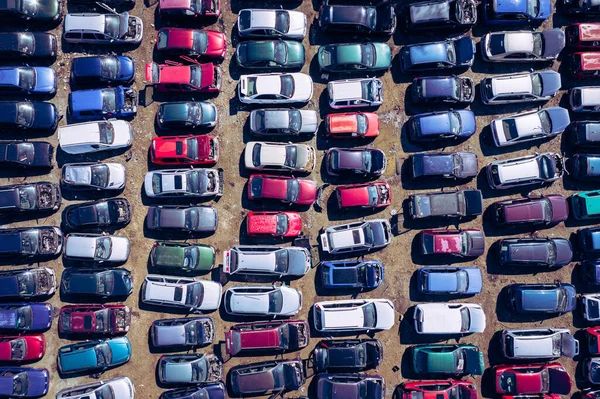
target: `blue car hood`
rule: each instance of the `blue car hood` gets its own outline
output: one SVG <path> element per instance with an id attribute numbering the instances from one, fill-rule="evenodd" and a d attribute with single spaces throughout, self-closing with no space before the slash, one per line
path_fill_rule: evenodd
<path id="1" fill-rule="evenodd" d="M 476 51 L 476 47 L 474 42 L 468 35 L 457 40 L 454 40 L 454 44 L 456 53 L 456 65 L 468 66 L 472 65 Z"/>
<path id="2" fill-rule="evenodd" d="M 129 80 L 133 78 L 135 72 L 134 69 L 134 64 L 131 58 L 124 56 L 118 56 L 119 64 L 119 78 L 123 80 Z"/>
<path id="3" fill-rule="evenodd" d="M 111 364 L 114 365 L 120 364 L 126 362 L 130 359 L 131 355 L 131 347 L 129 342 L 126 338 L 122 337 L 123 338 L 113 339 L 107 342 L 111 350 L 112 355 L 112 359 Z"/>
<path id="4" fill-rule="evenodd" d="M 471 268 L 466 268 L 464 269 L 467 273 L 468 277 L 468 288 L 465 294 L 476 294 L 482 291 L 482 277 L 481 273 L 479 269 Z"/>
<path id="5" fill-rule="evenodd" d="M 560 107 L 552 107 L 546 109 L 550 117 L 552 126 L 552 133 L 559 133 L 565 130 L 570 123 L 570 119 L 568 110 L 564 108 Z"/>
<path id="6" fill-rule="evenodd" d="M 36 75 L 36 83 L 33 92 L 45 93 L 49 93 L 53 92 L 56 88 L 56 84 L 55 73 L 53 69 L 48 67 L 35 67 Z"/>
<path id="7" fill-rule="evenodd" d="M 541 96 L 547 96 L 551 95 L 557 91 L 561 88 L 561 76 L 559 73 L 549 70 L 551 71 L 543 71 L 538 73 L 541 78 L 543 83 L 542 91 Z"/>
<path id="8" fill-rule="evenodd" d="M 462 130 L 460 134 L 462 136 L 469 136 L 475 133 L 476 129 L 476 120 L 475 116 L 473 112 L 469 110 L 458 110 L 454 112 L 456 112 L 460 115 L 461 123 Z"/>

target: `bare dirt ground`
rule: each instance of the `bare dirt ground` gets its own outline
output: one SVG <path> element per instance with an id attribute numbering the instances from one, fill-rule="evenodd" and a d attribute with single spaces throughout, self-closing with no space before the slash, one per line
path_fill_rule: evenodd
<path id="1" fill-rule="evenodd" d="M 397 312 L 397 322 L 394 329 L 374 334 L 384 345 L 384 361 L 377 370 L 368 371 L 384 376 L 387 383 L 387 395 L 391 396 L 395 386 L 412 377 L 407 365 L 405 350 L 412 344 L 423 342 L 412 330 L 412 308 L 416 303 L 434 300 L 418 296 L 415 285 L 415 271 L 423 264 L 431 262 L 417 255 L 414 241 L 419 229 L 436 225 L 429 223 L 412 223 L 402 217 L 402 202 L 412 193 L 453 187 L 453 182 L 422 181 L 414 182 L 395 174 L 395 161 L 402 162 L 409 154 L 441 147 L 422 148 L 409 144 L 402 126 L 409 116 L 429 109 L 411 105 L 404 97 L 412 77 L 400 74 L 398 60 L 394 57 L 393 69 L 382 76 L 385 86 L 385 104 L 378 109 L 382 124 L 380 137 L 366 145 L 384 149 L 389 160 L 384 179 L 392 185 L 393 205 L 373 216 L 390 218 L 394 209 L 400 216 L 392 219 L 397 234 L 389 248 L 366 256 L 381 259 L 386 267 L 386 279 L 382 286 L 371 292 L 359 293 L 359 297 L 381 297 L 393 299 Z M 243 219 L 249 209 L 278 209 L 274 204 L 250 203 L 245 194 L 247 174 L 240 162 L 245 143 L 250 140 L 246 124 L 249 108 L 236 100 L 236 86 L 240 73 L 232 57 L 237 39 L 235 25 L 237 12 L 242 8 L 292 8 L 306 13 L 311 28 L 304 42 L 307 53 L 307 61 L 301 72 L 310 73 L 315 82 L 313 99 L 306 107 L 318 110 L 322 119 L 329 111 L 324 90 L 327 78 L 321 77 L 314 57 L 320 44 L 364 40 L 360 38 L 324 36 L 315 28 L 318 4 L 289 2 L 222 0 L 222 18 L 208 28 L 227 33 L 229 47 L 227 57 L 222 64 L 224 75 L 222 92 L 212 100 L 219 106 L 219 125 L 211 132 L 221 141 L 221 158 L 217 166 L 225 169 L 225 193 L 217 202 L 220 222 L 217 233 L 204 239 L 189 239 L 215 246 L 220 260 L 222 252 L 235 244 L 255 242 L 245 237 Z M 149 200 L 142 198 L 143 177 L 148 169 L 147 154 L 151 139 L 155 136 L 154 117 L 160 98 L 149 89 L 142 93 L 146 106 L 141 106 L 133 123 L 136 138 L 131 153 L 101 154 L 96 157 L 70 157 L 58 150 L 57 161 L 59 168 L 66 162 L 101 159 L 125 163 L 127 170 L 127 186 L 122 195 L 131 201 L 134 213 L 132 222 L 117 233 L 130 237 L 132 248 L 130 259 L 124 267 L 134 272 L 134 292 L 125 303 L 133 309 L 132 327 L 128 335 L 133 345 L 133 358 L 127 365 L 103 373 L 102 380 L 122 375 L 132 377 L 139 397 L 157 397 L 162 391 L 155 377 L 155 366 L 161 354 L 151 352 L 148 343 L 148 329 L 154 319 L 173 317 L 172 313 L 140 306 L 139 290 L 144 277 L 149 271 L 147 258 L 154 239 L 146 234 L 143 225 Z M 494 253 L 487 254 L 470 263 L 478 266 L 484 274 L 483 293 L 461 301 L 481 303 L 487 316 L 486 332 L 447 341 L 477 344 L 486 354 L 486 366 L 492 366 L 501 362 L 495 332 L 506 327 L 537 326 L 570 328 L 574 332 L 585 325 L 578 312 L 551 318 L 518 319 L 504 306 L 503 287 L 515 282 L 573 282 L 581 293 L 585 288 L 579 276 L 579 266 L 575 263 L 556 271 L 500 270 Z M 70 59 L 83 54 L 97 54 L 115 50 L 132 56 L 136 63 L 136 89 L 144 90 L 145 64 L 152 60 L 156 29 L 165 25 L 156 14 L 157 4 L 146 4 L 139 0 L 131 14 L 143 17 L 145 33 L 143 43 L 137 48 L 114 49 L 97 46 L 72 46 L 64 43 L 54 66 L 59 76 L 59 91 L 52 100 L 66 116 L 69 87 Z M 500 151 L 493 147 L 488 125 L 499 114 L 510 114 L 536 106 L 484 107 L 477 97 L 471 108 L 477 115 L 478 132 L 464 143 L 445 149 L 474 151 L 478 154 L 480 169 L 491 160 L 549 151 L 571 154 L 572 150 L 558 138 L 545 142 Z M 70 341 L 58 338 L 56 321 L 46 335 L 48 346 L 45 358 L 31 366 L 51 368 L 52 378 L 49 396 L 54 396 L 59 389 L 92 381 L 91 377 L 59 378 L 55 361 L 58 348 Z M 329 202 L 322 213 L 309 209 L 303 211 L 304 231 L 315 245 L 321 227 L 350 221 L 370 214 L 340 213 Z M 488 74 L 559 67 L 560 63 L 535 65 L 519 64 L 510 66 L 485 64 L 478 56 L 472 69 L 464 73 L 478 82 Z M 297 318 L 307 318 L 313 302 L 335 298 L 315 289 L 316 270 L 312 269 L 305 277 L 289 283 L 304 294 L 303 308 Z M 511 235 L 526 236 L 530 231 L 497 230 L 487 215 L 460 224 L 468 228 L 484 228 L 488 250 L 500 238 Z M 491 192 L 483 175 L 460 187 L 479 188 L 484 192 L 486 208 L 498 199 L 526 195 L 528 190 Z M 395 55 L 403 44 L 431 41 L 446 38 L 446 33 L 407 34 L 399 30 L 389 41 Z M 0 171 L 0 184 L 47 180 L 58 182 L 60 169 L 56 166 L 49 175 L 25 175 L 20 172 Z M 584 186 L 566 178 L 549 187 L 535 188 L 534 193 L 559 193 L 568 195 Z M 61 211 L 37 220 L 4 220 L 5 226 L 60 225 Z M 581 226 L 570 220 L 566 224 L 538 232 L 538 236 L 569 237 Z M 358 142 L 331 143 L 325 140 L 321 129 L 311 142 L 319 151 L 319 164 L 325 149 L 335 145 L 362 145 Z M 222 312 L 214 312 L 218 339 L 223 339 L 225 331 L 236 321 Z M 320 337 L 315 332 L 309 346 L 301 352 L 285 354 L 284 358 L 307 358 Z M 276 356 L 233 358 L 225 364 L 225 371 L 240 363 L 272 359 Z M 492 396 L 493 382 L 487 377 L 475 378 L 483 396 Z M 286 397 L 315 396 L 309 377 L 307 384 L 298 392 L 288 393 Z M 556 14 L 541 27 L 563 27 L 568 21 Z M 559 359 L 575 379 L 577 362 L 567 359 Z M 217 271 L 202 277 L 222 280 L 226 288 L 232 286 Z M 325 174 L 317 170 L 310 176 L 320 182 L 331 182 Z M 61 259 L 47 263 L 60 275 L 63 270 Z M 477 41 L 487 31 L 478 25 L 472 32 Z M 91 197 L 80 196 L 63 201 L 63 210 L 65 206 Z M 564 90 L 551 104 L 567 105 Z M 64 304 L 57 293 L 50 301 L 57 309 Z M 563 90 L 575 85 L 563 73 Z M 54 135 L 36 138 L 50 141 L 56 146 L 58 137 Z M 208 354 L 219 347 L 215 345 L 198 350 Z M 15 139 L 31 137 L 30 133 L 15 133 Z M 334 299 L 350 298 L 354 295 L 349 292 Z M 63 30 L 60 24 L 54 31 L 59 37 Z M 331 187 L 325 190 L 326 198 L 333 192 Z M 85 10 L 65 6 L 71 12 Z M 169 99 L 192 98 L 169 95 Z M 315 265 L 320 257 L 315 248 Z M 192 22 L 183 26 L 201 26 Z M 17 29 L 9 24 L 4 29 Z"/>

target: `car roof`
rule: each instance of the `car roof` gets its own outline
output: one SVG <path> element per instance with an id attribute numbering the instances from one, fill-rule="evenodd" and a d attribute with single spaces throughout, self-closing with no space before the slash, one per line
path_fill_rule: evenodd
<path id="1" fill-rule="evenodd" d="M 328 234 L 331 242 L 331 247 L 336 249 L 350 247 L 357 245 L 365 245 L 365 238 L 363 229 L 360 227 L 354 227 L 352 228 L 339 231 L 333 231 Z"/>
<path id="2" fill-rule="evenodd" d="M 594 87 L 579 87 L 574 89 L 580 89 L 581 93 L 582 106 L 589 106 L 587 105 L 594 106 L 600 104 L 600 86 L 596 86 Z"/>
<path id="3" fill-rule="evenodd" d="M 531 53 L 534 47 L 533 36 L 532 32 L 525 32 L 519 31 L 517 32 L 510 32 L 498 33 L 504 35 L 504 48 L 507 53 Z"/>
<path id="4" fill-rule="evenodd" d="M 347 308 L 336 308 L 332 309 L 328 308 L 322 310 L 322 325 L 324 329 L 337 329 L 341 328 L 364 327 L 364 314 L 360 305 L 355 307 Z"/>
<path id="5" fill-rule="evenodd" d="M 105 15 L 101 14 L 89 13 L 84 14 L 68 14 L 65 16 L 64 27 L 64 31 L 66 32 L 78 30 L 104 32 L 105 26 Z"/>
<path id="6" fill-rule="evenodd" d="M 333 100 L 337 101 L 338 100 L 353 99 L 362 98 L 362 79 L 352 79 L 354 80 L 342 81 L 338 81 L 330 82 L 333 88 Z"/>
<path id="7" fill-rule="evenodd" d="M 276 11 L 280 10 L 256 9 L 251 9 L 250 28 L 270 28 L 275 27 L 276 21 Z"/>
<path id="8" fill-rule="evenodd" d="M 532 82 L 530 74 L 526 73 L 527 74 L 519 74 L 507 76 L 500 76 L 491 78 L 492 88 L 494 95 L 508 94 L 517 93 L 532 93 L 533 89 Z"/>
<path id="9" fill-rule="evenodd" d="M 96 245 L 96 241 L 98 237 L 93 236 L 77 235 L 69 235 L 65 241 L 65 251 L 69 256 L 84 257 L 88 258 L 90 257 L 94 257 L 95 253 Z"/>
<path id="10" fill-rule="evenodd" d="M 506 163 L 498 165 L 498 172 L 501 182 L 507 182 L 514 181 L 524 179 L 532 179 L 540 177 L 540 173 L 539 166 L 536 159 L 533 158 L 523 162 Z"/>
<path id="11" fill-rule="evenodd" d="M 284 128 L 284 129 L 289 127 L 289 110 L 270 110 L 266 109 L 268 110 L 263 110 L 263 121 L 265 128 L 270 129 L 279 129 Z"/>
<path id="12" fill-rule="evenodd" d="M 408 48 L 410 59 L 412 64 L 421 64 L 435 62 L 443 62 L 447 61 L 447 43 L 442 41 L 440 42 L 436 42 L 412 45 L 411 44 Z"/>

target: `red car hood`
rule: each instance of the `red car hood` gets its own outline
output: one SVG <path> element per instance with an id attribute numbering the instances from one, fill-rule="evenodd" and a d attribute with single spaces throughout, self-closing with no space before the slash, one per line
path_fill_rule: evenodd
<path id="1" fill-rule="evenodd" d="M 206 88 L 210 87 L 213 83 L 215 78 L 215 66 L 211 63 L 206 63 L 204 64 L 200 64 L 201 69 L 202 73 L 201 80 L 201 84 L 200 88 Z"/>
<path id="2" fill-rule="evenodd" d="M 447 254 L 460 253 L 461 251 L 461 239 L 460 234 L 447 234 L 445 235 L 436 235 L 434 241 L 434 252 L 437 253 L 449 253 Z"/>
<path id="3" fill-rule="evenodd" d="M 299 180 L 300 186 L 300 191 L 297 203 L 299 204 L 308 205 L 312 204 L 316 199 L 317 186 L 315 182 L 311 180 Z"/>
<path id="4" fill-rule="evenodd" d="M 219 32 L 207 30 L 206 33 L 207 33 L 208 43 L 208 50 L 218 50 L 222 51 L 222 49 L 224 49 L 226 45 L 226 40 L 224 34 L 223 34 Z"/>

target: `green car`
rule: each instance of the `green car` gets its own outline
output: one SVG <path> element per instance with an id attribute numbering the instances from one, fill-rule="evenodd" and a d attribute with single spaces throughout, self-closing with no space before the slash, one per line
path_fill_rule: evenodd
<path id="1" fill-rule="evenodd" d="M 391 66 L 392 58 L 390 45 L 383 43 L 376 43 L 350 44 L 333 44 L 320 47 L 318 53 L 318 60 L 321 71 L 329 72 L 356 72 L 386 70 Z"/>
<path id="2" fill-rule="evenodd" d="M 482 375 L 485 369 L 483 353 L 479 350 L 477 346 L 464 344 L 434 344 L 430 345 L 419 345 L 412 347 L 412 354 L 413 366 L 415 373 L 420 374 L 449 375 L 456 376 L 460 376 L 469 374 L 474 375 Z"/>
<path id="3" fill-rule="evenodd" d="M 303 46 L 300 42 L 281 40 L 271 40 L 267 41 L 257 41 L 243 42 L 237 45 L 236 56 L 237 62 L 240 67 L 261 69 L 266 68 L 301 68 L 305 62 L 305 51 Z"/>
<path id="4" fill-rule="evenodd" d="M 152 266 L 159 269 L 169 269 L 175 272 L 179 271 L 184 272 L 206 271 L 211 270 L 214 265 L 215 259 L 215 249 L 208 245 L 161 241 L 155 243 L 151 251 L 150 256 Z"/>
<path id="5" fill-rule="evenodd" d="M 599 189 L 594 191 L 589 191 L 577 193 L 571 196 L 571 206 L 573 217 L 578 220 L 583 220 L 593 218 L 600 218 L 600 193 Z"/>

